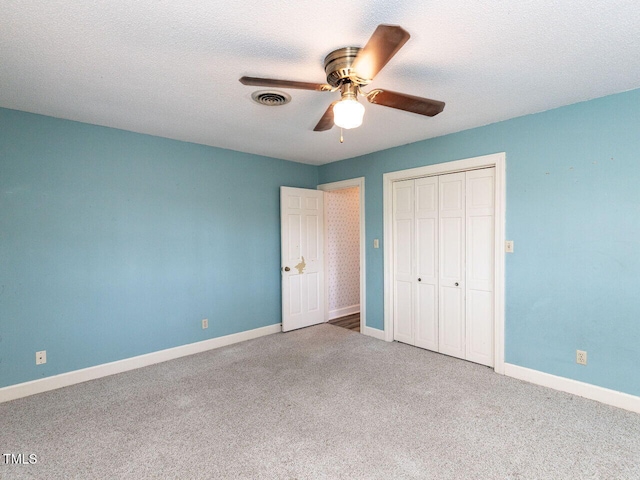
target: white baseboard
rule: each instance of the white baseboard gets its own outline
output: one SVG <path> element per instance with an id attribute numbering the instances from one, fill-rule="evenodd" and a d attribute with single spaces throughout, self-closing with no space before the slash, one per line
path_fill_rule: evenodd
<path id="1" fill-rule="evenodd" d="M 354 314 L 360 312 L 360 304 L 353 305 L 330 311 L 329 310 L 328 316 L 328 320 L 332 320 L 336 318 L 339 318 L 343 316 Z"/>
<path id="2" fill-rule="evenodd" d="M 108 363 L 69 372 L 49 377 L 0 388 L 0 403 L 52 390 L 119 373 L 214 349 L 256 338 L 276 333 L 281 332 L 281 324 L 272 325 L 176 347 Z"/>
<path id="3" fill-rule="evenodd" d="M 364 334 L 380 340 L 385 340 L 385 331 L 374 328 L 365 326 L 362 333 Z"/>
<path id="4" fill-rule="evenodd" d="M 504 368 L 504 374 L 508 376 L 553 389 L 569 393 L 633 412 L 640 413 L 640 397 L 586 383 L 542 372 L 511 364 L 505 363 Z"/>

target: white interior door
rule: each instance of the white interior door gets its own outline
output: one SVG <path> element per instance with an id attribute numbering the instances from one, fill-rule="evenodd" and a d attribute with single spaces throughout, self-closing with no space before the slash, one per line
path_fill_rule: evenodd
<path id="1" fill-rule="evenodd" d="M 281 187 L 281 262 L 282 284 L 282 330 L 287 331 L 321 323 L 324 321 L 324 204 L 323 191 L 288 187 Z"/>

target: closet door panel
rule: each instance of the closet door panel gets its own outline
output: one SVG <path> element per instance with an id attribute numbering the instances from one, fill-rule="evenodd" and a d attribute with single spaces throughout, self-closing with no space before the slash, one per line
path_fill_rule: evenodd
<path id="1" fill-rule="evenodd" d="M 396 236 L 396 249 L 395 253 L 396 275 L 404 279 L 404 281 L 411 281 L 413 276 L 413 267 L 414 261 L 412 257 L 412 239 L 414 230 L 413 219 L 397 219 L 395 224 Z"/>
<path id="2" fill-rule="evenodd" d="M 460 358 L 465 358 L 465 330 L 464 313 L 460 306 L 463 303 L 462 292 L 461 288 L 444 287 L 440 287 L 440 304 L 439 315 L 440 321 L 439 352 Z"/>
<path id="3" fill-rule="evenodd" d="M 403 343 L 414 344 L 413 335 L 413 286 L 411 282 L 396 281 L 395 298 L 396 300 L 394 312 L 395 323 L 394 334 L 394 339 Z"/>
<path id="4" fill-rule="evenodd" d="M 494 335 L 494 236 L 495 168 L 466 172 L 466 225 L 467 229 L 466 252 L 466 322 L 467 326 L 466 339 L 466 358 L 471 361 L 493 367 Z"/>
<path id="5" fill-rule="evenodd" d="M 414 180 L 408 180 L 394 183 L 394 193 L 393 197 L 394 219 L 393 231 L 394 237 L 394 339 L 411 345 L 415 345 L 414 322 L 415 299 L 414 290 L 414 281 L 415 273 L 414 262 L 415 209 Z"/>
<path id="6" fill-rule="evenodd" d="M 446 217 L 440 219 L 440 238 L 441 242 L 440 255 L 440 278 L 444 285 L 452 286 L 456 283 L 460 284 L 464 269 L 464 218 L 459 218 Z"/>
<path id="7" fill-rule="evenodd" d="M 493 255 L 494 244 L 493 240 L 494 224 L 494 220 L 492 215 L 479 215 L 467 217 L 467 250 L 466 254 L 467 258 L 467 288 L 474 290 L 492 291 L 493 287 Z"/>
<path id="8" fill-rule="evenodd" d="M 415 180 L 416 211 L 416 292 L 417 300 L 416 304 L 415 345 L 427 349 L 438 351 L 438 234 L 438 177 L 428 177 Z"/>
<path id="9" fill-rule="evenodd" d="M 465 172 L 439 176 L 439 312 L 439 352 L 460 358 L 465 358 L 465 338 L 466 334 L 464 288 L 465 276 Z"/>
<path id="10" fill-rule="evenodd" d="M 470 290 L 467 295 L 466 310 L 466 359 L 473 362 L 489 366 L 493 366 L 493 330 L 492 326 L 493 314 L 493 293 L 479 290 Z"/>

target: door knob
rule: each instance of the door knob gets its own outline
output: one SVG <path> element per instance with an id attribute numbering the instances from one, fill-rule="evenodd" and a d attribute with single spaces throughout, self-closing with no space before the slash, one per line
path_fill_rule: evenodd
<path id="1" fill-rule="evenodd" d="M 421 278 L 418 278 L 418 281 L 421 282 Z"/>
<path id="2" fill-rule="evenodd" d="M 459 283 L 457 282 L 455 282 L 455 286 L 459 286 Z"/>
<path id="3" fill-rule="evenodd" d="M 290 271 L 290 267 L 286 266 L 284 269 L 285 272 L 289 272 Z"/>

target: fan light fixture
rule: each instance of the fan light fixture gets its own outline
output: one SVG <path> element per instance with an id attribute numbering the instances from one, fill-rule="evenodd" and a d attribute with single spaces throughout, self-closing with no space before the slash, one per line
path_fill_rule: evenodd
<path id="1" fill-rule="evenodd" d="M 364 106 L 354 98 L 344 98 L 333 106 L 334 121 L 335 125 L 344 129 L 350 129 L 358 127 L 362 124 L 365 110 Z"/>
<path id="2" fill-rule="evenodd" d="M 317 83 L 245 76 L 241 77 L 240 81 L 243 85 L 279 88 L 286 88 L 326 92 L 340 91 L 341 99 L 331 103 L 313 130 L 319 132 L 330 130 L 335 125 L 344 129 L 350 129 L 358 127 L 362 124 L 365 107 L 358 101 L 358 95 L 363 95 L 371 103 L 426 116 L 432 117 L 443 111 L 445 103 L 439 101 L 378 88 L 368 92 L 362 92 L 359 88 L 369 84 L 379 72 L 394 56 L 410 38 L 409 33 L 400 26 L 380 24 L 375 30 L 364 47 L 345 47 L 334 50 L 325 57 L 324 68 L 326 75 L 326 83 Z"/>

